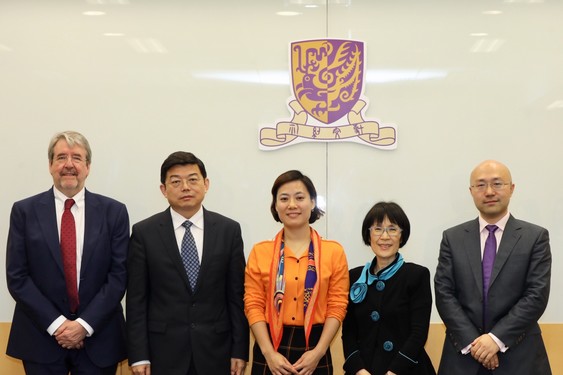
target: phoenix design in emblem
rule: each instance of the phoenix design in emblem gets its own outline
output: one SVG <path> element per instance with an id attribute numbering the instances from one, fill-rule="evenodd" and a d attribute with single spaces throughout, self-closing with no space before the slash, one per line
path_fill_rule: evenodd
<path id="1" fill-rule="evenodd" d="M 294 93 L 297 100 L 309 114 L 318 120 L 326 124 L 331 123 L 341 118 L 349 112 L 359 98 L 362 90 L 363 74 L 363 44 L 354 41 L 322 40 L 297 43 L 292 46 L 293 78 Z"/>

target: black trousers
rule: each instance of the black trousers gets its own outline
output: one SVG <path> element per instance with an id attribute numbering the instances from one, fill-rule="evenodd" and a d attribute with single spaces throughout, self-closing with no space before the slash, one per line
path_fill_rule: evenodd
<path id="1" fill-rule="evenodd" d="M 102 368 L 97 367 L 90 359 L 84 349 L 75 350 L 75 348 L 67 351 L 66 355 L 59 361 L 52 363 L 46 364 L 27 361 L 23 361 L 23 364 L 26 375 L 110 375 L 115 375 L 117 368 L 117 364 L 108 367 Z"/>
<path id="2" fill-rule="evenodd" d="M 494 372 L 487 369 L 481 365 L 481 366 L 478 372 L 478 375 L 492 375 L 493 373 Z"/>

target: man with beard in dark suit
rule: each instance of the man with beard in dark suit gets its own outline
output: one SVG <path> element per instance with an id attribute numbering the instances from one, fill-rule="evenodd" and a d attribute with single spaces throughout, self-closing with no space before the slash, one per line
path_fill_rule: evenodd
<path id="1" fill-rule="evenodd" d="M 49 167 L 54 187 L 47 191 L 15 203 L 12 209 L 8 239 L 6 265 L 8 288 L 16 303 L 7 351 L 8 355 L 22 360 L 27 375 L 65 375 L 69 374 L 115 375 L 117 364 L 126 358 L 125 323 L 121 303 L 127 283 L 126 266 L 127 247 L 129 239 L 129 219 L 125 205 L 110 198 L 90 192 L 84 186 L 90 170 L 91 150 L 88 141 L 81 133 L 66 131 L 52 137 L 48 150 Z"/>

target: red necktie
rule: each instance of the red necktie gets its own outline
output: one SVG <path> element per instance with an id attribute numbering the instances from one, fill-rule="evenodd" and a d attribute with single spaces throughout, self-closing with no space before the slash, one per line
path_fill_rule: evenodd
<path id="1" fill-rule="evenodd" d="M 74 218 L 70 209 L 75 203 L 73 199 L 67 199 L 64 204 L 65 208 L 62 216 L 60 241 L 66 285 L 69 302 L 70 312 L 74 314 L 77 310 L 79 304 L 77 282 L 76 257 L 76 231 Z"/>

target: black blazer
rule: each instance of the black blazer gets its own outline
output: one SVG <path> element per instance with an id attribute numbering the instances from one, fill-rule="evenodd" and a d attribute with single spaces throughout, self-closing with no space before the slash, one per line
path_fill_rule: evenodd
<path id="1" fill-rule="evenodd" d="M 46 331 L 50 324 L 61 314 L 72 320 L 70 315 L 60 248 L 53 189 L 15 203 L 12 208 L 8 239 L 6 264 L 8 288 L 16 303 L 7 350 L 7 354 L 13 357 L 40 363 L 52 363 L 63 357 L 67 350 L 62 348 Z M 126 359 L 125 324 L 121 303 L 126 288 L 126 257 L 129 238 L 129 220 L 125 205 L 112 199 L 85 190 L 85 228 L 79 290 L 80 306 L 76 316 L 85 320 L 94 330 L 94 334 L 84 340 L 84 349 L 93 363 L 100 367 L 106 367 Z"/>
<path id="2" fill-rule="evenodd" d="M 483 294 L 480 235 L 478 218 L 444 231 L 441 243 L 439 261 L 435 277 L 435 288 L 437 309 L 446 327 L 446 335 L 440 364 L 439 373 L 446 375 L 476 375 L 481 365 L 469 355 L 460 355 L 461 350 L 483 333 L 491 332 L 510 348 L 504 353 L 498 352 L 500 367 L 493 371 L 495 375 L 551 375 L 550 366 L 538 322 L 547 305 L 550 290 L 551 256 L 548 231 L 542 227 L 509 217 L 499 245 L 490 281 L 488 309 L 492 322 L 490 330 L 483 327 L 483 315 L 482 306 Z"/>
<path id="3" fill-rule="evenodd" d="M 344 368 L 346 374 L 354 374 L 363 367 L 373 375 L 381 375 L 390 370 L 401 375 L 436 374 L 424 347 L 428 334 L 432 302 L 430 274 L 427 268 L 411 263 L 405 263 L 390 279 L 384 282 L 385 288 L 379 292 L 376 287 L 376 282 L 369 286 L 364 300 L 357 304 L 349 301 L 347 314 L 343 323 L 342 336 L 345 361 Z M 355 283 L 360 276 L 363 266 L 350 270 L 350 284 Z"/>
<path id="4" fill-rule="evenodd" d="M 150 359 L 152 375 L 186 375 L 192 359 L 198 374 L 230 374 L 230 357 L 248 360 L 249 338 L 248 324 L 243 309 L 244 275 L 245 262 L 240 225 L 231 219 L 204 209 L 204 234 L 202 262 L 195 291 L 192 293 L 177 244 L 169 208 L 133 226 L 129 249 L 128 263 L 129 277 L 126 301 L 129 364 Z"/>

